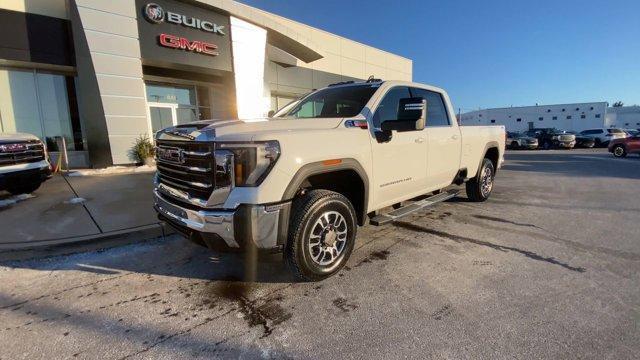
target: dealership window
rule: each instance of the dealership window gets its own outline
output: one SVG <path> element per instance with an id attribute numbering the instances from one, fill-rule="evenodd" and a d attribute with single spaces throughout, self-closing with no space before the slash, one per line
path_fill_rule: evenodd
<path id="1" fill-rule="evenodd" d="M 581 109 L 579 108 L 574 109 L 577 111 L 578 111 Z"/>
<path id="2" fill-rule="evenodd" d="M 581 119 L 585 119 L 586 117 L 585 113 L 584 115 L 583 113 L 581 116 Z"/>
<path id="3" fill-rule="evenodd" d="M 23 132 L 33 134 L 46 142 L 48 151 L 59 151 L 55 137 L 64 137 L 68 151 L 83 150 L 83 142 L 77 107 L 74 78 L 63 75 L 43 72 L 7 69 L 0 69 L 0 132 Z"/>
<path id="4" fill-rule="evenodd" d="M 591 105 L 590 110 L 594 110 L 594 107 L 592 106 Z"/>
<path id="5" fill-rule="evenodd" d="M 553 116 L 552 119 L 552 120 L 556 120 L 559 118 L 557 116 Z"/>
<path id="6" fill-rule="evenodd" d="M 196 86 L 187 86 L 168 84 L 150 83 L 146 83 L 146 91 L 152 130 L 154 133 L 166 127 L 195 121 L 201 118 L 211 117 L 211 108 L 209 102 L 205 102 L 203 108 L 198 108 L 196 90 Z M 200 96 L 203 100 L 205 96 Z"/>
<path id="7" fill-rule="evenodd" d="M 600 118 L 601 116 L 601 114 L 595 114 L 595 118 Z"/>
<path id="8" fill-rule="evenodd" d="M 543 121 L 545 119 L 543 117 L 539 117 L 538 119 L 539 121 Z"/>
<path id="9" fill-rule="evenodd" d="M 516 118 L 518 119 L 515 121 L 520 122 L 523 120 L 521 118 Z"/>
<path id="10" fill-rule="evenodd" d="M 495 119 L 491 119 L 490 121 L 491 123 L 495 123 L 497 121 Z"/>
<path id="11" fill-rule="evenodd" d="M 572 119 L 572 117 L 573 116 L 569 115 L 565 118 L 568 119 Z"/>
<path id="12" fill-rule="evenodd" d="M 565 109 L 563 107 L 562 112 L 565 112 Z"/>

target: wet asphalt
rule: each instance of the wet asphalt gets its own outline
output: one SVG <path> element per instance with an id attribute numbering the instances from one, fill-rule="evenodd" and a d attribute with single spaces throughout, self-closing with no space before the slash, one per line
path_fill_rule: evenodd
<path id="1" fill-rule="evenodd" d="M 0 264 L 0 359 L 273 358 L 638 358 L 640 341 L 640 156 L 616 160 L 603 150 L 574 150 L 570 151 L 518 151 L 507 153 L 507 164 L 497 176 L 493 196 L 487 203 L 469 203 L 464 195 L 387 226 L 360 228 L 355 252 L 345 268 L 337 275 L 319 283 L 299 283 L 292 279 L 277 254 L 254 259 L 240 254 L 216 254 L 176 236 L 98 251 Z"/>

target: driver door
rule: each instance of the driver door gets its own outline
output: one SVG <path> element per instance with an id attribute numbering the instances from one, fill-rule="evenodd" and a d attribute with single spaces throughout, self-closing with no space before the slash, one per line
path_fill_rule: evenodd
<path id="1" fill-rule="evenodd" d="M 371 140 L 372 146 L 373 187 L 376 207 L 383 207 L 423 194 L 426 183 L 427 155 L 427 136 L 425 130 L 417 130 L 415 131 L 393 131 L 391 140 L 387 142 L 380 142 L 373 135 Z M 387 91 L 376 108 L 373 117 L 373 127 L 379 130 L 381 122 L 397 120 L 397 116 L 400 99 L 411 97 L 408 87 L 393 87 Z"/>

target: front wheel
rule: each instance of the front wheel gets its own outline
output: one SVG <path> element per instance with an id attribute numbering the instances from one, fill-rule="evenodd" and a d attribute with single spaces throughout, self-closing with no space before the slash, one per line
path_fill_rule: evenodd
<path id="1" fill-rule="evenodd" d="M 552 146 L 550 142 L 549 141 L 545 141 L 543 144 L 543 148 L 544 150 L 548 150 L 551 149 Z"/>
<path id="2" fill-rule="evenodd" d="M 619 158 L 626 157 L 627 153 L 625 148 L 621 145 L 616 145 L 613 149 L 613 154 L 614 156 Z"/>
<path id="3" fill-rule="evenodd" d="M 357 226 L 355 210 L 349 200 L 341 194 L 326 190 L 311 190 L 294 201 L 285 256 L 286 262 L 298 278 L 308 281 L 317 281 L 327 278 L 340 270 L 349 258 L 354 247 Z"/>
<path id="4" fill-rule="evenodd" d="M 473 202 L 482 202 L 487 200 L 492 192 L 495 173 L 495 168 L 491 160 L 484 158 L 479 171 L 477 175 L 466 183 L 466 189 L 467 197 Z"/>

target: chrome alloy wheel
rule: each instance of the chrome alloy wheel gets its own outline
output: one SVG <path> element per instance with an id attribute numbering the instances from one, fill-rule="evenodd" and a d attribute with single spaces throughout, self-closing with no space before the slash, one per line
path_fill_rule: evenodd
<path id="1" fill-rule="evenodd" d="M 319 265 L 324 266 L 331 264 L 340 256 L 345 248 L 347 240 L 347 223 L 344 217 L 339 213 L 335 211 L 327 211 L 322 214 L 313 226 L 310 236 L 309 243 L 309 250 L 312 260 Z"/>
<path id="2" fill-rule="evenodd" d="M 487 197 L 490 193 L 492 189 L 493 183 L 493 174 L 492 169 L 488 166 L 487 166 L 483 169 L 481 179 L 481 190 L 483 197 Z"/>
<path id="3" fill-rule="evenodd" d="M 614 150 L 614 154 L 615 156 L 620 157 L 624 155 L 624 148 L 621 146 L 617 146 Z"/>

